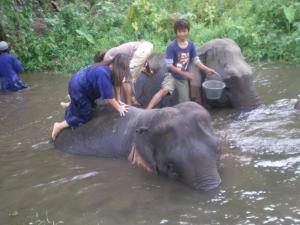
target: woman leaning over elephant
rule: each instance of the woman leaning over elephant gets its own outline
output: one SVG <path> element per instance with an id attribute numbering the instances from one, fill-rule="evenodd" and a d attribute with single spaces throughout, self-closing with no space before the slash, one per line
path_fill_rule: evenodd
<path id="1" fill-rule="evenodd" d="M 65 120 L 54 124 L 52 134 L 52 139 L 54 140 L 60 131 L 65 128 L 70 127 L 74 128 L 89 121 L 92 117 L 92 111 L 96 105 L 95 100 L 100 97 L 114 107 L 120 114 L 122 117 L 127 111 L 127 105 L 121 104 L 119 100 L 120 98 L 118 90 L 126 78 L 130 80 L 129 59 L 128 55 L 124 54 L 118 54 L 111 62 L 110 64 L 106 65 L 99 63 L 83 68 L 74 74 L 70 80 L 68 90 L 71 100 L 71 104 L 66 108 L 65 115 Z M 115 89 L 116 96 L 114 96 L 114 91 Z"/>

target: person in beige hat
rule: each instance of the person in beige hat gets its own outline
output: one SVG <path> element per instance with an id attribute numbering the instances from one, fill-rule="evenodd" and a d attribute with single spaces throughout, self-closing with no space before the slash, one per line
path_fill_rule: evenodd
<path id="1" fill-rule="evenodd" d="M 103 63 L 109 63 L 116 55 L 120 53 L 126 54 L 130 57 L 130 62 L 129 66 L 131 74 L 131 79 L 125 81 L 125 82 L 122 86 L 125 96 L 126 104 L 132 105 L 132 104 L 138 104 L 134 97 L 134 92 L 133 85 L 136 81 L 144 68 L 149 70 L 149 68 L 145 68 L 147 65 L 147 61 L 153 51 L 153 44 L 148 41 L 143 40 L 139 41 L 134 41 L 125 43 L 118 46 L 110 49 L 106 52 L 104 56 Z"/>

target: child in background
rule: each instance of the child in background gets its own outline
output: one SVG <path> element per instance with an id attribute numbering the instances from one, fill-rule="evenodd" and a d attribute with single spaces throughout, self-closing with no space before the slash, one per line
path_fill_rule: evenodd
<path id="1" fill-rule="evenodd" d="M 131 74 L 132 79 L 128 80 L 126 80 L 122 86 L 124 90 L 125 96 L 126 104 L 131 105 L 132 105 L 132 103 L 138 104 L 137 103 L 134 97 L 134 92 L 133 85 L 139 76 L 145 65 L 147 60 L 150 56 L 152 54 L 153 48 L 153 44 L 147 41 L 142 41 L 128 42 L 116 47 L 112 48 L 105 53 L 103 61 L 103 64 L 109 63 L 117 54 L 121 53 L 129 55 L 130 61 L 129 66 Z"/>
<path id="2" fill-rule="evenodd" d="M 168 94 L 172 94 L 175 89 L 177 89 L 178 95 L 178 99 L 179 103 L 191 100 L 190 99 L 189 92 L 189 82 L 193 79 L 200 79 L 195 77 L 192 73 L 188 72 L 188 67 L 191 61 L 200 69 L 204 71 L 208 76 L 216 72 L 212 69 L 207 67 L 202 63 L 197 55 L 196 50 L 194 43 L 187 38 L 189 33 L 190 28 L 190 24 L 188 20 L 184 19 L 180 19 L 175 22 L 174 26 L 174 30 L 176 34 L 176 39 L 171 42 L 168 46 L 166 52 L 166 56 L 165 60 L 168 68 L 168 72 L 162 83 L 162 87 L 153 97 L 148 105 L 146 109 L 150 109 L 160 102 L 163 97 Z M 196 102 L 201 103 L 201 99 L 197 99 Z M 195 94 L 195 96 L 200 96 L 200 94 Z M 198 89 L 200 93 L 200 86 Z M 194 87 L 193 90 L 196 90 Z"/>
<path id="3" fill-rule="evenodd" d="M 15 91 L 26 88 L 29 86 L 19 78 L 18 73 L 20 73 L 24 71 L 23 67 L 20 61 L 14 55 L 9 53 L 9 46 L 7 42 L 1 40 L 0 45 L 0 74 L 1 88 L 2 92 Z"/>
<path id="4" fill-rule="evenodd" d="M 70 104 L 66 109 L 65 116 L 65 120 L 54 124 L 52 134 L 53 141 L 62 129 L 69 127 L 75 128 L 82 124 L 87 123 L 92 117 L 92 110 L 96 107 L 95 100 L 100 97 L 107 101 L 111 105 L 119 112 L 122 117 L 128 110 L 128 105 L 121 105 L 119 102 L 120 97 L 117 93 L 114 97 L 114 88 L 120 87 L 125 79 L 130 79 L 129 60 L 128 56 L 123 54 L 117 54 L 109 65 L 102 65 L 99 63 L 83 68 L 74 74 L 70 80 L 68 90 L 71 100 Z"/>

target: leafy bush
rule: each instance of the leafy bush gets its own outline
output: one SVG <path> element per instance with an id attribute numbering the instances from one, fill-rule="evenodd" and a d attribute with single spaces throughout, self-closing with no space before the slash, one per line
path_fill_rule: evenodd
<path id="1" fill-rule="evenodd" d="M 59 10 L 58 12 L 51 5 L 51 1 L 20 0 L 16 1 L 3 0 L 0 9 L 0 37 L 11 43 L 13 52 L 20 58 L 27 70 L 52 70 L 72 72 L 87 64 L 91 63 L 94 53 L 98 50 L 108 49 L 128 41 L 143 39 L 153 42 L 156 51 L 163 52 L 170 41 L 175 38 L 173 23 L 177 18 L 186 18 L 190 20 L 191 24 L 190 38 L 199 46 L 205 42 L 215 38 L 231 38 L 238 43 L 247 59 L 252 61 L 267 60 L 278 60 L 299 62 L 300 58 L 300 3 L 294 0 L 245 0 L 241 1 L 227 0 L 192 0 L 188 1 L 180 0 L 176 1 L 162 0 L 92 0 L 78 1 L 56 0 Z"/>

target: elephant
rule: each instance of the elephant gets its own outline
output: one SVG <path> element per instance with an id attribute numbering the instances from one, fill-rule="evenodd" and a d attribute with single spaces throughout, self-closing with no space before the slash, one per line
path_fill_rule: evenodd
<path id="1" fill-rule="evenodd" d="M 209 100 L 206 96 L 202 88 L 201 87 L 202 104 L 207 108 L 233 108 L 243 110 L 250 110 L 258 107 L 261 103 L 253 84 L 253 73 L 250 67 L 245 60 L 238 45 L 233 40 L 224 38 L 226 39 L 215 39 L 206 43 L 201 47 L 197 49 L 197 53 L 202 63 L 218 72 L 222 78 L 215 76 L 212 78 L 224 81 L 226 85 L 221 97 L 216 100 Z M 150 67 L 154 72 L 154 76 L 149 77 L 142 74 L 135 84 L 135 93 L 137 101 L 141 104 L 142 107 L 146 107 L 154 94 L 161 88 L 161 83 L 167 70 L 164 60 L 164 54 L 159 54 L 155 53 L 150 56 L 149 63 Z M 206 76 L 194 64 L 191 64 L 188 70 L 197 76 L 194 76 L 202 79 L 195 79 L 193 85 L 200 87 Z M 174 96 L 166 96 L 158 106 L 159 107 L 170 106 L 177 103 L 176 92 Z"/>
<path id="2" fill-rule="evenodd" d="M 107 105 L 96 109 L 92 120 L 74 129 L 68 128 L 64 129 L 57 137 L 54 142 L 55 147 L 67 153 L 122 159 L 127 159 L 158 175 L 162 175 L 177 180 L 186 184 L 196 190 L 200 190 L 207 191 L 218 187 L 221 182 L 219 172 L 220 146 L 212 128 L 210 115 L 205 108 L 193 102 L 185 102 L 172 107 L 167 107 L 159 109 L 146 110 L 141 108 L 130 107 L 124 118 Z"/>

